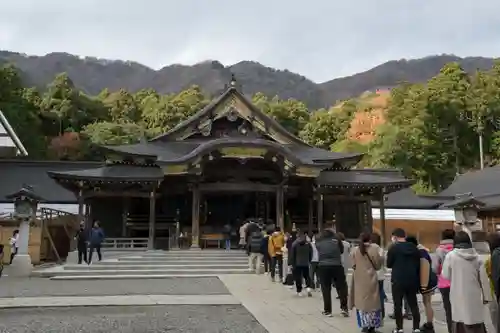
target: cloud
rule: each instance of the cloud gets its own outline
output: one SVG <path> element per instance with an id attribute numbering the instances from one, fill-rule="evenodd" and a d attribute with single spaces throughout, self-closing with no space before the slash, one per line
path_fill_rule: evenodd
<path id="1" fill-rule="evenodd" d="M 321 81 L 362 71 L 389 60 L 420 57 L 433 54 L 452 53 L 462 56 L 500 56 L 500 15 L 500 2 L 496 0 L 466 1 L 366 0 L 334 1 L 330 0 L 260 0 L 246 1 L 212 0 L 208 1 L 192 0 L 74 0 L 70 1 L 50 0 L 3 0 L 0 15 L 0 49 L 39 55 L 56 51 L 103 58 L 132 60 L 157 68 L 173 63 L 191 64 L 209 59 L 218 60 L 227 65 L 243 60 L 255 60 L 272 67 L 298 72 L 316 81 Z"/>

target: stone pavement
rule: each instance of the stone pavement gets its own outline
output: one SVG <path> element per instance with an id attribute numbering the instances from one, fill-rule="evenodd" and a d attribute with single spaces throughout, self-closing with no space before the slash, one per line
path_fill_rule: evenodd
<path id="1" fill-rule="evenodd" d="M 280 283 L 272 283 L 265 275 L 248 275 L 242 276 L 226 275 L 219 277 L 234 297 L 242 303 L 270 333 L 324 333 L 329 332 L 356 333 L 360 332 L 353 313 L 350 318 L 341 318 L 338 302 L 334 300 L 334 313 L 337 306 L 337 313 L 331 318 L 321 316 L 322 306 L 322 300 L 319 292 L 313 293 L 313 297 L 297 297 L 293 291 L 285 287 Z M 392 332 L 394 325 L 393 320 L 386 320 L 386 324 L 380 331 L 386 333 Z M 444 325 L 436 324 L 435 333 L 446 333 L 447 331 Z M 405 328 L 411 328 L 411 322 L 405 321 Z M 393 306 L 387 304 L 388 310 Z"/>

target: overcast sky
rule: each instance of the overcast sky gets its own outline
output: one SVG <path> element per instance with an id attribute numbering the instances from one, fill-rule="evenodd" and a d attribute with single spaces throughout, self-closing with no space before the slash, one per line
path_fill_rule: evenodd
<path id="1" fill-rule="evenodd" d="M 363 71 L 389 60 L 405 58 L 417 58 L 432 54 L 451 53 L 463 56 L 500 56 L 500 0 L 492 0 L 259 0 L 49 0 L 0 0 L 0 49 L 39 55 L 57 51 L 102 58 L 132 60 L 157 68 L 174 63 L 191 64 L 212 58 L 228 65 L 244 60 L 254 60 L 268 66 L 297 72 L 319 82 Z"/>

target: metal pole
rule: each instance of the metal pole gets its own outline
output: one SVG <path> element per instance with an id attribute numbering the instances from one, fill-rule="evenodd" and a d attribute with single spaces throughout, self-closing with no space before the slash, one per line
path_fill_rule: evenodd
<path id="1" fill-rule="evenodd" d="M 480 168 L 483 169 L 484 169 L 484 161 L 483 144 L 483 136 L 481 131 L 479 134 L 479 142 L 480 160 Z"/>

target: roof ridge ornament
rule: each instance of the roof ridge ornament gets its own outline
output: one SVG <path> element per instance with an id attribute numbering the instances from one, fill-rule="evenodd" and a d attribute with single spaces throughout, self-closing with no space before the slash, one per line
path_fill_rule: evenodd
<path id="1" fill-rule="evenodd" d="M 235 73 L 231 73 L 231 78 L 230 85 L 231 87 L 235 87 L 236 88 L 237 83 L 236 78 L 234 74 Z"/>

